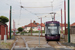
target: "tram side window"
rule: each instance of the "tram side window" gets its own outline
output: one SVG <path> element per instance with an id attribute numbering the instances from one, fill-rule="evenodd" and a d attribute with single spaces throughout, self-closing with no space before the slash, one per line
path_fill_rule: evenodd
<path id="1" fill-rule="evenodd" d="M 60 35 L 60 25 L 58 30 L 59 32 Z"/>

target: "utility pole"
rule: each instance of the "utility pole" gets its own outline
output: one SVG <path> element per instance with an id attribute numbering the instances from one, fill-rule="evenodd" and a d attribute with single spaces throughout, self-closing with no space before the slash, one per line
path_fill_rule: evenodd
<path id="1" fill-rule="evenodd" d="M 66 34 L 66 0 L 64 0 L 64 17 L 65 21 L 64 19 L 65 31 L 65 36 Z"/>
<path id="2" fill-rule="evenodd" d="M 15 24 L 15 20 L 14 23 L 14 27 L 15 31 L 14 29 L 14 36 L 16 31 Z"/>
<path id="3" fill-rule="evenodd" d="M 71 2 L 68 0 L 68 43 L 70 43 L 70 11 L 69 13 L 70 9 L 69 7 L 70 7 L 69 3 Z"/>
<path id="4" fill-rule="evenodd" d="M 10 36 L 10 9 L 9 11 L 9 38 Z"/>
<path id="5" fill-rule="evenodd" d="M 32 19 L 31 21 L 31 36 L 32 34 Z"/>
<path id="6" fill-rule="evenodd" d="M 13 32 L 14 30 L 13 34 L 15 35 L 15 21 L 13 19 Z"/>
<path id="7" fill-rule="evenodd" d="M 55 20 L 55 13 L 54 15 L 54 22 Z"/>
<path id="8" fill-rule="evenodd" d="M 10 6 L 10 40 L 11 38 L 11 12 L 12 6 Z"/>
<path id="9" fill-rule="evenodd" d="M 61 31 L 63 34 L 63 30 L 62 21 L 62 8 L 61 10 Z"/>

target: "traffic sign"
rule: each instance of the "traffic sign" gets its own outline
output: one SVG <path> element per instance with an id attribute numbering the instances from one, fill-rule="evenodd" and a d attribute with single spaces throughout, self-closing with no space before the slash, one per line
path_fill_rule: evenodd
<path id="1" fill-rule="evenodd" d="M 38 30 L 41 30 L 41 26 L 38 26 Z"/>

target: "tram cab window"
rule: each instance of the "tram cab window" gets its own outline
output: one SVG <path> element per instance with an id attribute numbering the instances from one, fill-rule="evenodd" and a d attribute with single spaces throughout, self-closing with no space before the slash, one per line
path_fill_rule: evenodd
<path id="1" fill-rule="evenodd" d="M 49 34 L 58 34 L 59 32 L 59 27 L 57 26 L 48 26 L 44 27 L 46 28 L 46 33 Z"/>
<path id="2" fill-rule="evenodd" d="M 57 26 L 48 26 L 48 29 L 51 34 L 57 34 Z"/>

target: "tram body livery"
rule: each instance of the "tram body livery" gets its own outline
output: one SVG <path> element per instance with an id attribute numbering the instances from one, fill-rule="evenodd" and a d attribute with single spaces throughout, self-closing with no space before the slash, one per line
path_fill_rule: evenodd
<path id="1" fill-rule="evenodd" d="M 49 21 L 45 23 L 45 37 L 47 41 L 59 41 L 60 39 L 60 25 L 58 21 Z"/>

